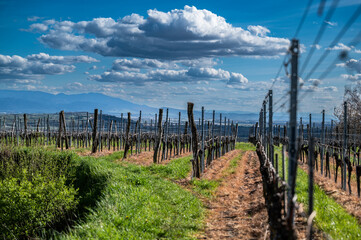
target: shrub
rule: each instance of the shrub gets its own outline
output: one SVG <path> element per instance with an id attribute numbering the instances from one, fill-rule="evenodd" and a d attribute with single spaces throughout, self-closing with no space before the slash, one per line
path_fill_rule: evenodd
<path id="1" fill-rule="evenodd" d="M 74 211 L 78 204 L 77 191 L 73 186 L 75 171 L 74 167 L 76 155 L 68 152 L 47 151 L 40 148 L 1 148 L 0 153 L 0 238 L 8 239 L 17 238 L 27 238 L 35 236 L 41 231 L 63 221 Z"/>

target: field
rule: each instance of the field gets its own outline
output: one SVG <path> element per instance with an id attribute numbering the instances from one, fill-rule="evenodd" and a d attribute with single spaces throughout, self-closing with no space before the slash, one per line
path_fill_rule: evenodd
<path id="1" fill-rule="evenodd" d="M 147 165 L 147 152 L 134 157 L 140 158 L 145 155 L 137 164 L 132 163 L 133 159 L 122 160 L 123 155 L 122 151 L 111 153 L 101 157 L 81 156 L 72 151 L 68 152 L 50 151 L 43 148 L 13 148 L 2 152 L 2 156 L 12 156 L 13 162 L 2 158 L 3 166 L 6 164 L 8 171 L 2 173 L 1 197 L 2 201 L 2 222 L 6 224 L 2 231 L 4 238 L 10 238 L 14 236 L 22 238 L 32 236 L 74 239 L 85 238 L 105 238 L 110 239 L 119 238 L 136 239 L 143 238 L 147 239 L 162 238 L 195 238 L 204 231 L 208 212 L 205 204 L 218 204 L 217 189 L 223 187 L 225 179 L 229 179 L 237 173 L 238 164 L 245 159 L 245 154 L 250 154 L 246 150 L 252 147 L 248 144 L 238 144 L 236 150 L 227 154 L 216 161 L 201 180 L 190 180 L 191 165 L 189 155 L 171 160 L 167 163 L 158 165 Z M 50 184 L 44 189 L 43 179 L 51 177 L 55 179 L 65 179 L 54 186 Z M 15 169 L 14 164 L 19 156 L 28 161 Z M 46 194 L 55 190 L 59 189 L 58 198 Z M 63 170 L 59 172 L 59 162 L 63 162 L 65 158 L 69 164 L 61 166 Z M 26 224 L 18 224 L 20 219 L 27 219 L 34 217 Z M 63 201 L 64 206 L 59 206 L 55 209 L 49 208 Z M 48 197 L 46 206 L 41 206 L 44 197 Z M 20 187 L 16 185 L 16 181 L 21 181 Z M 28 194 L 37 197 L 33 200 Z M 48 170 L 42 170 L 46 164 Z M 11 215 L 3 214 L 11 211 Z M 10 193 L 9 198 L 3 198 Z M 36 157 L 42 156 L 41 161 Z M 51 156 L 51 160 L 44 161 Z M 42 213 L 46 209 L 46 216 Z M 19 215 L 13 216 L 16 211 Z"/>

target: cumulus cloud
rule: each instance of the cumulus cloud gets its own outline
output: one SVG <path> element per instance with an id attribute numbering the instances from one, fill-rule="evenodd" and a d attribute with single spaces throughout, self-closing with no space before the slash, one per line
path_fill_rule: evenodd
<path id="1" fill-rule="evenodd" d="M 274 57 L 284 53 L 288 48 L 290 41 L 286 39 L 267 36 L 270 30 L 262 26 L 248 26 L 247 30 L 240 27 L 235 27 L 228 23 L 224 18 L 204 9 L 200 10 L 195 7 L 184 6 L 184 9 L 176 9 L 166 12 L 155 10 L 148 10 L 148 18 L 134 14 L 116 20 L 109 18 L 96 18 L 90 21 L 73 22 L 69 21 L 43 21 L 43 26 L 31 24 L 29 30 L 43 31 L 45 33 L 38 39 L 44 44 L 53 48 L 65 50 L 77 50 L 97 53 L 105 56 L 134 57 L 158 59 L 174 59 L 172 60 L 207 58 L 226 56 Z"/>
<path id="2" fill-rule="evenodd" d="M 112 70 L 131 71 L 139 71 L 140 69 L 161 68 L 167 68 L 176 67 L 176 64 L 172 64 L 171 62 L 164 62 L 154 59 L 143 59 L 135 58 L 131 59 L 118 59 L 113 62 Z"/>
<path id="3" fill-rule="evenodd" d="M 165 69 L 155 68 L 146 72 L 132 71 L 118 71 L 114 70 L 114 64 L 112 69 L 107 71 L 102 74 L 98 75 L 90 75 L 88 79 L 101 82 L 120 82 L 139 85 L 143 85 L 148 82 L 180 82 L 189 83 L 191 82 L 217 80 L 224 81 L 228 84 L 234 85 L 239 84 L 239 85 L 248 83 L 248 79 L 239 73 L 235 73 L 227 71 L 222 69 L 208 68 L 197 68 L 193 67 L 186 69 Z"/>
<path id="4" fill-rule="evenodd" d="M 335 65 L 339 67 L 343 67 L 347 70 L 355 71 L 357 73 L 353 74 L 341 74 L 341 77 L 347 80 L 352 81 L 360 81 L 361 79 L 361 59 L 359 60 L 354 59 L 350 59 L 343 63 L 340 63 Z"/>
<path id="5" fill-rule="evenodd" d="M 39 23 L 33 23 L 35 24 L 31 24 L 29 28 L 30 29 L 20 29 L 24 31 L 35 32 L 44 32 L 48 30 L 48 26 L 47 24 Z"/>
<path id="6" fill-rule="evenodd" d="M 45 75 L 58 75 L 67 73 L 72 72 L 76 69 L 73 63 L 85 62 L 87 63 L 97 61 L 96 59 L 85 56 L 51 56 L 47 54 L 43 53 L 28 55 L 27 57 L 23 57 L 16 55 L 11 56 L 7 55 L 0 55 L 0 81 L 5 82 L 29 83 L 25 81 L 37 80 L 40 79 Z"/>
<path id="7" fill-rule="evenodd" d="M 356 71 L 357 73 L 361 73 L 361 59 L 359 60 L 354 59 L 350 59 L 348 60 L 344 63 L 337 64 L 337 66 L 344 67 L 348 69 Z"/>
<path id="8" fill-rule="evenodd" d="M 248 83 L 248 79 L 241 74 L 239 73 L 231 73 L 230 80 L 229 78 L 228 85 L 237 85 L 241 84 L 242 85 Z"/>
<path id="9" fill-rule="evenodd" d="M 208 68 L 191 68 L 187 71 L 187 75 L 191 77 L 203 79 L 230 79 L 230 74 L 229 72 L 222 69 Z"/>
<path id="10" fill-rule="evenodd" d="M 80 63 L 82 62 L 85 63 L 100 62 L 96 59 L 85 55 L 75 56 L 50 56 L 49 54 L 43 53 L 38 53 L 40 54 L 36 54 L 28 55 L 27 58 L 28 60 L 33 61 L 39 61 L 45 63 L 67 64 Z"/>
<path id="11" fill-rule="evenodd" d="M 361 74 L 353 74 L 355 75 L 349 74 L 343 74 L 340 76 L 347 80 L 352 81 L 357 81 L 361 80 Z"/>
<path id="12" fill-rule="evenodd" d="M 134 72 L 123 72 L 111 71 L 107 71 L 100 75 L 90 75 L 88 79 L 100 82 L 127 82 L 140 85 L 143 85 L 149 78 L 146 74 Z"/>
<path id="13" fill-rule="evenodd" d="M 339 50 L 350 51 L 351 49 L 351 47 L 349 47 L 342 43 L 338 43 L 338 44 L 331 48 L 327 48 L 327 50 Z"/>
<path id="14" fill-rule="evenodd" d="M 253 34 L 258 36 L 265 37 L 269 32 L 270 34 L 270 30 L 265 27 L 259 25 L 255 26 L 251 25 L 246 28 Z"/>

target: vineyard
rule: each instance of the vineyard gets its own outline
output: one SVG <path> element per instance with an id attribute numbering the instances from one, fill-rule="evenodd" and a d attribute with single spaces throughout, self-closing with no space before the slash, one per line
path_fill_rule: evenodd
<path id="1" fill-rule="evenodd" d="M 308 1 L 304 9 L 302 1 L 221 2 L 207 1 L 208 10 L 186 5 L 183 9 L 172 9 L 178 2 L 147 3 L 137 0 L 124 4 L 112 2 L 79 4 L 76 0 L 62 6 L 52 3 L 15 4 L 9 0 L 0 4 L 4 22 L 0 28 L 8 31 L 3 37 L 4 52 L 14 55 L 0 55 L 0 239 L 268 239 L 272 240 L 315 239 L 361 239 L 361 59 L 356 59 L 361 38 L 361 3 L 352 0 Z M 273 78 L 275 60 L 282 63 Z M 118 18 L 98 16 L 117 16 L 118 12 L 130 14 Z M 171 10 L 164 12 L 148 4 Z M 261 24 L 242 26 L 246 22 Z M 38 11 L 42 16 L 28 15 Z M 35 49 L 43 52 L 28 54 Z M 34 45 L 34 33 L 39 44 Z"/>
<path id="2" fill-rule="evenodd" d="M 272 117 L 263 106 L 259 122 L 247 129 L 249 144 L 237 142 L 239 125 L 221 115 L 217 125 L 213 110 L 213 119 L 205 120 L 203 106 L 201 119 L 196 123 L 193 112 L 193 103 L 188 103 L 188 120 L 183 120 L 180 113 L 177 121 L 170 122 L 167 109 L 164 120 L 162 108 L 153 119 L 142 119 L 141 111 L 135 122 L 127 113 L 127 118 L 104 115 L 96 109 L 93 114 L 85 113 L 71 113 L 68 121 L 63 110 L 51 120 L 50 115 L 38 116 L 24 115 L 6 115 L 2 116 L 1 147 L 2 176 L 1 194 L 3 203 L 2 222 L 6 223 L 2 229 L 3 237 L 8 238 L 12 236 L 27 238 L 31 236 L 62 238 L 101 238 L 104 226 L 109 238 L 216 238 L 249 236 L 259 238 L 268 236 L 272 239 L 290 239 L 311 237 L 323 238 L 344 236 L 349 239 L 357 239 L 361 231 L 359 224 L 361 217 L 358 206 L 360 194 L 359 144 L 355 130 L 347 121 L 347 103 L 343 113 L 344 122 L 321 122 L 318 126 L 310 121 L 305 128 L 301 117 L 297 130 L 297 154 L 298 170 L 294 193 L 297 198 L 289 196 L 291 173 L 288 145 L 290 147 L 289 126 L 272 125 Z M 253 220 L 258 218 L 256 227 L 249 231 L 247 227 Z M 245 214 L 251 214 L 250 222 L 242 220 Z M 123 206 L 124 210 L 113 212 L 118 204 Z M 28 217 L 32 222 L 18 221 Z M 266 99 L 265 103 L 272 104 L 272 100 Z M 48 185 L 41 184 L 47 178 Z M 19 213 L 10 215 L 6 214 L 15 211 Z M 329 227 L 332 221 L 336 227 Z M 343 223 L 336 220 L 342 217 Z M 246 189 L 236 187 L 245 185 Z"/>

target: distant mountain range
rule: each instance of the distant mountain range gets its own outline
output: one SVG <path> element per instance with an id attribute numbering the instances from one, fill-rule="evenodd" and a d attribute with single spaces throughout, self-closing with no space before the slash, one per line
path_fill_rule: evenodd
<path id="1" fill-rule="evenodd" d="M 117 115 L 121 113 L 130 112 L 134 113 L 140 110 L 147 112 L 156 112 L 158 109 L 144 105 L 140 105 L 132 103 L 131 102 L 97 93 L 75 94 L 69 95 L 61 93 L 59 94 L 53 94 L 37 91 L 24 91 L 4 90 L 0 90 L 0 113 L 53 113 L 62 110 L 66 112 L 93 112 L 95 108 L 102 109 L 105 113 Z"/>
<path id="2" fill-rule="evenodd" d="M 73 94 L 69 95 L 61 93 L 59 94 L 52 94 L 39 91 L 26 91 L 4 90 L 0 90 L 0 113 L 55 113 L 63 110 L 66 112 L 93 112 L 95 108 L 101 109 L 104 113 L 117 116 L 118 116 L 122 113 L 130 112 L 137 117 L 141 109 L 143 118 L 148 118 L 153 117 L 155 113 L 158 113 L 159 109 L 143 105 L 136 104 L 125 100 L 113 97 L 107 96 L 103 94 L 97 93 Z M 223 111 L 222 116 L 224 122 L 224 116 L 235 121 L 252 124 L 258 120 L 259 114 L 255 113 L 242 111 L 228 112 Z M 178 117 L 178 112 L 181 112 L 182 118 L 183 119 L 187 117 L 186 107 L 182 110 L 171 108 L 169 108 L 169 117 L 174 119 Z M 278 113 L 273 118 L 279 122 L 285 122 L 288 118 L 288 114 Z M 212 111 L 205 111 L 205 119 L 212 119 Z M 196 108 L 194 114 L 196 119 L 201 118 L 201 112 Z M 216 111 L 215 119 L 217 124 L 219 121 L 219 111 Z M 320 116 L 313 117 L 314 121 L 319 121 L 322 117 Z M 164 115 L 163 120 L 165 117 L 165 110 Z"/>

